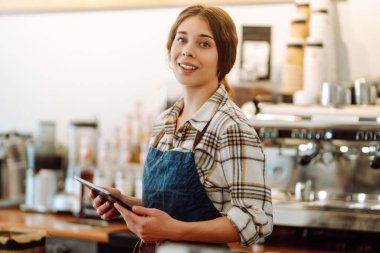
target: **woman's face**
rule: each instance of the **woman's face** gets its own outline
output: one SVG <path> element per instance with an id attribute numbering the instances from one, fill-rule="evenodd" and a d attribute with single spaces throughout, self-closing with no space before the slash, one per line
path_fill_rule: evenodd
<path id="1" fill-rule="evenodd" d="M 176 79 L 185 86 L 199 86 L 210 85 L 211 88 L 214 85 L 218 85 L 217 71 L 218 55 L 217 49 L 213 34 L 207 22 L 199 16 L 186 18 L 179 26 L 170 51 L 170 59 Z"/>

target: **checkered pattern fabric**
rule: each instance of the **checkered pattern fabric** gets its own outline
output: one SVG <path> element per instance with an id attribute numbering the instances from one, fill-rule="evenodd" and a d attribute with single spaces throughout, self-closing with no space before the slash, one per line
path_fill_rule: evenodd
<path id="1" fill-rule="evenodd" d="M 164 128 L 165 133 L 158 144 L 157 148 L 163 151 L 168 150 L 172 144 L 173 149 L 189 153 L 193 148 L 193 144 L 197 131 L 202 131 L 209 121 L 210 122 L 202 138 L 194 150 L 196 166 L 199 177 L 209 197 L 215 206 L 222 214 L 226 215 L 239 232 L 242 246 L 250 246 L 260 238 L 270 234 L 273 226 L 273 219 L 270 187 L 264 164 L 264 155 L 260 141 L 251 123 L 242 112 L 229 98 L 224 86 L 220 85 L 218 89 L 198 111 L 193 117 L 186 122 L 175 132 L 177 120 L 184 106 L 183 98 L 179 99 L 175 104 L 160 116 L 153 129 L 151 143 L 156 135 Z"/>

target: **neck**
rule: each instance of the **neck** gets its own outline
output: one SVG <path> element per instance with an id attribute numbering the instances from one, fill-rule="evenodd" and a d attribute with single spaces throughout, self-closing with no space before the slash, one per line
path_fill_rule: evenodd
<path id="1" fill-rule="evenodd" d="M 199 87 L 185 87 L 183 96 L 184 98 L 184 107 L 181 115 L 182 117 L 187 119 L 192 117 L 212 95 L 218 88 L 220 84 L 216 84 L 211 87 L 207 86 Z"/>

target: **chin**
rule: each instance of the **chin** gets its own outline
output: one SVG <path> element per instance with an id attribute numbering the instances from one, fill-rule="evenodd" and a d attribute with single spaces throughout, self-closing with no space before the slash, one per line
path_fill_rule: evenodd
<path id="1" fill-rule="evenodd" d="M 192 77 L 185 77 L 181 75 L 176 75 L 176 78 L 178 82 L 185 86 L 197 86 L 195 85 L 199 84 L 199 80 L 196 79 Z"/>
<path id="2" fill-rule="evenodd" d="M 199 82 L 195 81 L 183 80 L 178 80 L 183 86 L 190 87 L 194 87 L 199 85 Z"/>

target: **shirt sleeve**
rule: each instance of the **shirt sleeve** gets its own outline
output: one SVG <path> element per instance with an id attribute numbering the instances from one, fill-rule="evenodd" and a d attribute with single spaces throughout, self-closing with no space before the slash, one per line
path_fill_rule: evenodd
<path id="1" fill-rule="evenodd" d="M 235 124 L 228 127 L 221 138 L 220 149 L 221 166 L 230 191 L 232 208 L 227 212 L 227 216 L 239 232 L 241 244 L 246 247 L 254 244 L 257 240 L 270 234 L 273 228 L 273 218 L 271 194 L 268 177 L 267 177 L 264 164 L 265 158 L 260 141 L 254 129 L 247 125 L 242 125 Z"/>

